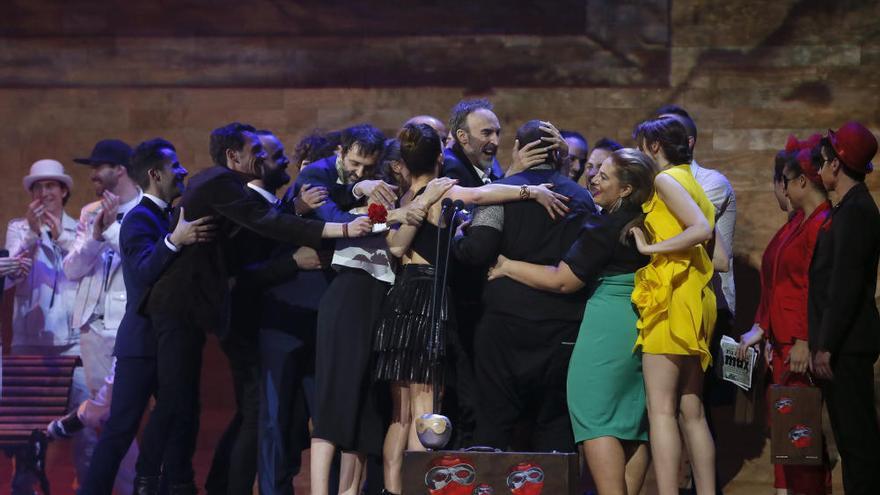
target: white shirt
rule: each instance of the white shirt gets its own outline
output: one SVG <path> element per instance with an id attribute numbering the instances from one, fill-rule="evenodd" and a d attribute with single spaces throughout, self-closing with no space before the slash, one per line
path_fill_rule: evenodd
<path id="1" fill-rule="evenodd" d="M 483 183 L 483 184 L 487 184 L 491 183 L 491 180 L 487 171 L 477 166 L 473 165 L 472 166 L 473 168 L 476 172 L 478 176 Z"/>
<path id="2" fill-rule="evenodd" d="M 18 278 L 10 278 L 10 284 L 16 286 L 13 307 L 12 346 L 66 347 L 78 345 L 80 331 L 71 328 L 71 316 L 77 283 L 67 279 L 62 266 L 62 260 L 69 250 L 76 236 L 77 221 L 63 212 L 61 221 L 62 231 L 57 240 L 52 239 L 45 228 L 38 234 L 32 232 L 25 218 L 12 219 L 8 225 L 6 244 L 10 257 L 26 252 L 34 262 L 28 275 Z"/>
<path id="3" fill-rule="evenodd" d="M 157 205 L 161 210 L 165 211 L 168 207 L 168 203 L 162 199 L 158 197 L 148 193 L 144 193 L 143 196 L 149 199 Z M 165 246 L 174 252 L 179 252 L 179 247 L 175 246 L 170 240 L 170 233 L 164 237 Z"/>
<path id="4" fill-rule="evenodd" d="M 136 194 L 134 198 L 125 203 L 119 205 L 117 212 L 123 214 L 123 218 L 129 211 L 139 204 L 143 196 L 142 190 L 138 189 L 138 194 Z"/>
<path id="5" fill-rule="evenodd" d="M 144 193 L 143 196 L 149 199 L 159 207 L 160 209 L 164 210 L 168 207 L 168 203 L 162 199 L 158 197 L 148 193 Z"/>
<path id="6" fill-rule="evenodd" d="M 273 205 L 277 204 L 280 200 L 272 193 L 256 185 L 249 181 L 246 186 L 255 191 L 269 203 Z"/>
<path id="7" fill-rule="evenodd" d="M 124 314 L 127 297 L 120 263 L 119 234 L 121 221 L 112 222 L 103 232 L 100 240 L 95 240 L 92 235 L 94 224 L 102 208 L 99 200 L 84 206 L 77 227 L 77 236 L 63 262 L 65 273 L 69 279 L 77 281 L 78 285 L 72 315 L 72 326 L 78 329 L 102 317 L 105 331 L 115 333 Z M 122 218 L 140 202 L 143 196 L 142 190 L 138 189 L 137 194 L 130 200 L 120 205 L 117 210 L 119 218 Z"/>
<path id="8" fill-rule="evenodd" d="M 710 201 L 715 207 L 716 212 L 715 219 L 720 239 L 730 255 L 729 271 L 725 273 L 717 273 L 715 283 L 717 294 L 720 284 L 720 289 L 723 295 L 723 301 L 718 297 L 719 307 L 724 308 L 726 302 L 726 308 L 735 315 L 735 290 L 733 268 L 733 242 L 736 218 L 736 199 L 734 190 L 728 179 L 721 173 L 715 170 L 702 167 L 694 160 L 691 164 L 690 169 L 693 176 L 703 189 Z"/>
<path id="9" fill-rule="evenodd" d="M 364 270 L 377 280 L 391 284 L 395 282 L 395 259 L 390 253 L 385 236 L 381 234 L 357 238 L 336 240 L 336 248 L 330 265 L 336 269 L 346 267 Z"/>

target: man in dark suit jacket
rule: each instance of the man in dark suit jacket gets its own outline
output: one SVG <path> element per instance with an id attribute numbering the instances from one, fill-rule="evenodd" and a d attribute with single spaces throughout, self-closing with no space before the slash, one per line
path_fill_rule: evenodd
<path id="1" fill-rule="evenodd" d="M 215 449 L 214 457 L 205 485 L 208 494 L 244 493 L 250 491 L 257 473 L 269 470 L 262 465 L 263 454 L 283 450 L 291 436 L 277 424 L 272 423 L 269 432 L 282 435 L 279 445 L 265 439 L 258 443 L 258 433 L 264 432 L 262 416 L 268 406 L 275 407 L 297 395 L 299 381 L 285 379 L 296 373 L 296 365 L 281 368 L 271 379 L 261 381 L 261 375 L 275 369 L 272 359 L 262 360 L 261 349 L 268 349 L 275 353 L 283 352 L 283 343 L 272 339 L 265 339 L 260 336 L 261 318 L 264 313 L 276 316 L 286 326 L 299 326 L 299 318 L 284 311 L 284 304 L 267 295 L 274 287 L 305 273 L 301 270 L 313 270 L 321 266 L 317 251 L 307 247 L 287 247 L 247 229 L 240 229 L 231 240 L 230 257 L 232 284 L 229 330 L 220 336 L 220 345 L 229 361 L 236 401 L 236 411 Z M 286 170 L 290 162 L 279 139 L 268 131 L 256 131 L 268 155 L 261 178 L 247 183 L 248 194 L 281 210 L 293 211 L 293 204 L 282 203 L 276 196 L 276 191 L 291 179 Z M 307 209 L 324 201 L 327 189 L 312 187 L 310 196 L 317 202 L 311 206 L 296 200 L 298 214 L 303 214 Z M 308 413 L 300 417 L 307 438 Z M 271 400 L 263 400 L 261 389 L 267 394 L 274 392 Z M 273 493 L 263 482 L 260 493 Z M 277 419 L 279 413 L 274 410 L 267 417 Z M 296 470 L 286 464 L 280 468 Z M 289 488 L 293 476 L 286 481 Z"/>
<path id="2" fill-rule="evenodd" d="M 197 235 L 209 241 L 211 225 L 203 218 L 191 223 L 180 221 L 173 232 L 169 234 L 171 202 L 181 194 L 187 170 L 179 164 L 174 146 L 164 139 L 155 139 L 143 143 L 136 148 L 128 172 L 144 191 L 144 198 L 125 216 L 120 233 L 121 260 L 127 297 L 126 312 L 118 331 L 115 347 L 116 360 L 113 392 L 109 417 L 101 432 L 81 493 L 92 495 L 110 495 L 120 462 L 137 434 L 143 413 L 156 386 L 156 341 L 149 320 L 137 312 L 137 306 L 141 298 L 167 267 L 182 247 L 195 242 Z"/>
<path id="3" fill-rule="evenodd" d="M 452 146 L 444 149 L 444 159 L 440 175 L 456 179 L 461 187 L 478 187 L 502 178 L 504 174 L 496 158 L 500 137 L 501 126 L 492 105 L 487 99 L 461 100 L 453 107 L 449 121 L 450 132 L 453 140 Z M 484 285 L 485 273 L 454 262 L 450 268 L 450 284 L 454 298 L 459 346 L 453 349 L 451 358 L 454 364 L 456 380 L 448 390 L 446 402 L 450 406 L 451 419 L 457 426 L 454 432 L 453 446 L 469 443 L 474 424 L 475 394 L 471 361 L 474 331 L 482 313 L 480 298 Z"/>
<path id="4" fill-rule="evenodd" d="M 483 292 L 484 312 L 477 327 L 474 346 L 474 365 L 479 399 L 474 443 L 505 449 L 512 448 L 514 426 L 521 418 L 530 417 L 536 423 L 529 447 L 539 451 L 573 451 L 574 445 L 565 396 L 567 364 L 583 313 L 586 298 L 584 292 L 562 295 L 532 289 L 511 279 L 504 278 L 488 282 Z M 540 205 L 529 200 L 478 208 L 466 236 L 457 237 L 453 247 L 456 258 L 465 263 L 480 266 L 490 266 L 500 253 L 513 259 L 548 265 L 556 265 L 576 239 L 585 214 L 596 210 L 589 192 L 558 171 L 558 160 L 551 149 L 544 163 L 498 181 L 503 184 L 524 185 L 553 184 L 553 190 L 570 198 L 570 214 L 565 220 L 554 221 Z M 516 135 L 520 142 L 532 142 L 543 136 L 542 122 L 533 120 L 521 127 Z"/>
<path id="5" fill-rule="evenodd" d="M 880 433 L 874 395 L 874 365 L 880 353 L 880 318 L 875 301 L 878 260 L 880 256 L 880 213 L 864 181 L 865 175 L 872 170 L 871 160 L 877 151 L 877 140 L 866 127 L 851 121 L 836 132 L 830 131 L 820 144 L 823 164 L 818 171 L 827 190 L 837 192 L 838 202 L 818 235 L 810 268 L 808 305 L 810 349 L 814 352 L 813 373 L 823 380 L 823 390 L 832 428 L 842 460 L 844 489 L 847 495 L 877 493 L 880 482 Z"/>
<path id="6" fill-rule="evenodd" d="M 449 125 L 454 141 L 453 146 L 444 150 L 444 161 L 440 175 L 456 179 L 460 187 L 477 187 L 501 178 L 503 173 L 496 158 L 499 144 L 501 127 L 492 105 L 485 99 L 460 101 L 453 109 Z"/>
<path id="7" fill-rule="evenodd" d="M 199 383 L 202 350 L 206 331 L 224 329 L 228 324 L 228 237 L 236 228 L 247 228 L 267 237 L 282 241 L 318 247 L 322 237 L 362 236 L 371 230 L 369 219 L 363 218 L 344 224 L 307 220 L 278 211 L 265 201 L 248 194 L 245 183 L 260 176 L 267 155 L 253 127 L 236 122 L 212 131 L 210 150 L 215 166 L 197 174 L 190 181 L 180 206 L 187 216 L 195 217 L 213 215 L 218 226 L 218 240 L 193 246 L 174 260 L 146 296 L 142 309 L 152 320 L 158 346 L 157 359 L 158 390 L 156 405 L 145 429 L 137 468 L 139 485 L 148 485 L 164 471 L 173 493 L 195 493 L 191 462 L 198 430 L 199 408 Z M 178 434 L 184 447 L 175 457 L 166 449 L 166 442 L 178 440 L 169 436 Z"/>

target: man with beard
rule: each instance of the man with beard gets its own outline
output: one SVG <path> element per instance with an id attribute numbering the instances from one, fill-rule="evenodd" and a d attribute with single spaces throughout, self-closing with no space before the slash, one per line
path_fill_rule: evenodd
<path id="1" fill-rule="evenodd" d="M 221 348 L 228 358 L 233 381 L 236 404 L 236 411 L 215 450 L 214 458 L 205 485 L 208 494 L 247 493 L 251 491 L 262 455 L 257 448 L 259 443 L 266 450 L 280 449 L 287 444 L 288 436 L 270 438 L 282 442 L 275 446 L 258 440 L 264 425 L 259 419 L 264 407 L 275 407 L 294 394 L 294 382 L 265 381 L 261 384 L 262 351 L 279 352 L 279 342 L 270 342 L 263 347 L 260 329 L 263 311 L 274 315 L 279 308 L 266 298 L 271 286 L 297 276 L 298 270 L 311 270 L 320 268 L 320 261 L 314 248 L 303 247 L 277 255 L 278 242 L 246 229 L 240 229 L 230 241 L 230 261 L 233 284 L 230 297 L 230 325 L 225 333 L 219 335 Z M 291 205 L 283 205 L 275 193 L 291 180 L 287 170 L 290 162 L 279 139 L 269 131 L 261 130 L 256 132 L 267 154 L 262 171 L 262 176 L 247 183 L 248 192 L 253 198 L 267 203 L 280 211 Z M 322 203 L 327 191 L 314 187 L 308 197 L 315 199 L 311 206 L 300 206 L 296 213 L 303 214 Z M 261 395 L 261 386 L 266 393 L 275 392 L 268 404 Z M 271 431 L 279 434 L 276 420 L 271 426 Z M 296 319 L 289 319 L 285 323 L 290 326 Z M 277 419 L 278 415 L 274 410 L 270 417 Z M 283 368 L 279 373 L 279 379 L 285 375 Z M 260 488 L 262 493 L 267 493 L 267 489 Z M 275 361 L 269 359 L 267 365 Z"/>
<path id="2" fill-rule="evenodd" d="M 150 397 L 156 392 L 156 343 L 149 320 L 138 314 L 137 306 L 142 296 L 184 246 L 194 243 L 198 236 L 202 243 L 210 240 L 212 226 L 204 218 L 191 223 L 180 221 L 170 235 L 171 202 L 182 194 L 186 169 L 179 163 L 174 146 L 166 140 L 158 138 L 140 144 L 131 156 L 130 175 L 144 191 L 142 201 L 126 215 L 119 233 L 122 269 L 127 298 L 124 318 L 120 324 L 114 351 L 116 358 L 114 374 L 109 376 L 101 397 L 109 404 L 109 416 L 103 426 L 81 493 L 91 495 L 110 495 L 120 461 L 133 442 Z M 97 415 L 92 410 L 104 410 L 108 404 L 89 400 L 80 405 L 80 418 Z M 116 491 L 128 493 L 131 489 L 130 485 Z"/>
<path id="3" fill-rule="evenodd" d="M 228 324 L 228 280 L 229 238 L 238 228 L 247 228 L 267 237 L 317 247 L 322 237 L 356 237 L 364 235 L 372 229 L 368 218 L 359 218 L 345 224 L 307 220 L 275 210 L 267 201 L 251 196 L 245 183 L 261 176 L 267 154 L 252 126 L 235 122 L 212 131 L 209 150 L 215 165 L 191 178 L 181 204 L 182 218 L 212 215 L 218 226 L 218 240 L 189 247 L 174 260 L 146 296 L 140 308 L 151 318 L 157 339 L 157 401 L 144 432 L 141 453 L 138 460 L 136 486 L 140 493 L 157 493 L 160 472 L 164 473 L 173 494 L 197 493 L 191 462 L 198 430 L 199 410 L 199 384 L 202 350 L 206 332 L 210 330 L 223 331 Z M 179 442 L 185 447 L 173 453 L 166 448 L 169 441 Z"/>
<path id="4" fill-rule="evenodd" d="M 355 217 L 347 211 L 354 207 L 366 203 L 379 203 L 391 211 L 397 200 L 396 188 L 380 180 L 363 180 L 371 176 L 384 150 L 384 135 L 374 126 L 367 124 L 361 124 L 344 129 L 341 133 L 340 142 L 335 154 L 319 161 L 311 163 L 303 169 L 292 189 L 286 195 L 299 194 L 302 188 L 316 186 L 325 188 L 328 193 L 327 201 L 313 212 L 314 217 L 327 221 L 346 221 Z M 395 215 L 390 215 L 389 223 L 398 223 Z"/>
<path id="5" fill-rule="evenodd" d="M 474 345 L 474 367 L 479 398 L 474 443 L 509 450 L 513 444 L 513 430 L 518 421 L 528 418 L 534 421 L 530 447 L 537 451 L 574 451 L 574 442 L 566 404 L 565 385 L 568 362 L 583 313 L 586 296 L 584 292 L 562 295 L 535 290 L 509 279 L 498 279 L 487 283 L 483 292 L 484 312 L 477 327 Z M 456 237 L 453 250 L 457 259 L 474 266 L 487 266 L 493 263 L 499 254 L 515 259 L 528 259 L 531 263 L 557 264 L 573 243 L 581 228 L 583 215 L 596 210 L 589 192 L 558 171 L 560 159 L 556 150 L 548 149 L 542 162 L 498 182 L 521 186 L 551 183 L 554 191 L 570 197 L 570 213 L 562 222 L 555 222 L 535 202 L 523 201 L 478 208 L 466 235 Z M 542 121 L 531 120 L 516 131 L 519 142 L 533 142 L 554 137 Z"/>
<path id="6" fill-rule="evenodd" d="M 79 368 L 75 373 L 71 403 L 77 405 L 84 400 L 95 397 L 103 385 L 105 377 L 111 374 L 114 347 L 117 331 L 125 311 L 126 291 L 120 264 L 119 235 L 121 222 L 125 214 L 140 202 L 143 193 L 126 172 L 132 148 L 120 140 L 110 139 L 97 142 L 89 158 L 73 159 L 78 163 L 91 167 L 91 180 L 100 199 L 83 207 L 77 227 L 75 241 L 63 261 L 63 269 L 67 279 L 78 284 L 74 301 L 71 328 L 79 333 L 80 355 L 83 361 L 82 376 Z M 88 470 L 92 451 L 97 440 L 97 429 L 85 428 L 74 436 L 75 464 L 78 479 L 83 481 Z M 126 456 L 120 474 L 120 483 L 128 487 L 133 471 L 133 462 L 137 451 L 136 447 Z M 84 384 L 85 394 L 76 393 Z"/>
<path id="7" fill-rule="evenodd" d="M 501 128 L 498 118 L 494 113 L 492 104 L 485 98 L 475 100 L 461 100 L 452 110 L 449 126 L 454 142 L 451 148 L 444 151 L 444 162 L 440 175 L 456 179 L 460 187 L 477 187 L 501 178 L 503 173 L 496 158 L 499 145 Z"/>
<path id="8" fill-rule="evenodd" d="M 454 432 L 453 446 L 468 444 L 475 423 L 473 374 L 471 361 L 474 331 L 482 313 L 481 295 L 486 272 L 453 262 L 449 274 L 457 320 L 456 331 L 452 336 L 451 357 L 454 373 L 446 396 L 444 410 L 457 426 Z M 449 121 L 449 127 L 453 142 L 451 147 L 444 149 L 444 160 L 440 175 L 456 179 L 461 187 L 478 187 L 499 179 L 504 175 L 496 158 L 500 139 L 501 126 L 490 102 L 485 99 L 461 100 L 453 107 Z"/>

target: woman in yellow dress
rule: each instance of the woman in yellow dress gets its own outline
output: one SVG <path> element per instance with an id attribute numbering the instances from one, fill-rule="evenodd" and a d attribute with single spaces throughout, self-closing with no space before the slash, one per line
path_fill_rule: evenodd
<path id="1" fill-rule="evenodd" d="M 688 447 L 698 494 L 715 494 L 715 448 L 706 421 L 701 397 L 704 371 L 712 361 L 708 346 L 716 317 L 716 300 L 711 284 L 713 265 L 707 246 L 714 237 L 714 207 L 690 171 L 692 156 L 684 126 L 676 118 L 667 116 L 641 123 L 635 129 L 634 136 L 641 150 L 653 158 L 662 171 L 655 178 L 653 196 L 641 206 L 645 215 L 644 230 L 636 226 L 631 230 L 640 253 L 651 256 L 650 263 L 636 272 L 632 300 L 639 312 L 637 348 L 643 353 L 643 368 L 650 428 L 650 441 L 660 495 L 677 494 L 682 434 Z M 726 266 L 726 255 L 720 247 L 716 264 Z"/>

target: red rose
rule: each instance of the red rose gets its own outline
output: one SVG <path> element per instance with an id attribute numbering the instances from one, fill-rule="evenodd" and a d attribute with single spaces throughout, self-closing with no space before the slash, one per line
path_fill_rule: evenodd
<path id="1" fill-rule="evenodd" d="M 387 217 L 387 211 L 385 207 L 380 204 L 374 203 L 369 205 L 368 212 L 368 216 L 374 224 L 382 224 L 386 223 Z"/>

